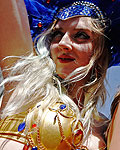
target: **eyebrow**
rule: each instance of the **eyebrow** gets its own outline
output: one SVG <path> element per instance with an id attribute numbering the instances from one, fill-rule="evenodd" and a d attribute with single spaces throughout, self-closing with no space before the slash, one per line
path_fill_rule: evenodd
<path id="1" fill-rule="evenodd" d="M 92 29 L 91 28 L 83 27 L 77 27 L 74 29 L 79 30 L 85 30 L 92 31 Z"/>
<path id="2" fill-rule="evenodd" d="M 74 28 L 74 31 L 84 31 L 93 32 L 93 30 L 86 27 L 82 27 L 80 28 L 81 27 L 78 27 Z M 57 31 L 58 30 L 62 31 L 65 30 L 61 27 L 56 27 L 56 25 L 53 29 L 53 31 Z"/>

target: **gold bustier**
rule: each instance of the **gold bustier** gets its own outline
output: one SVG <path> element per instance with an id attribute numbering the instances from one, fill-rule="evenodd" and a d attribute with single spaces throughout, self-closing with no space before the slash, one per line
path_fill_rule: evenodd
<path id="1" fill-rule="evenodd" d="M 28 126 L 26 123 L 26 117 L 28 113 L 29 112 L 25 112 L 8 117 L 3 120 L 0 121 L 0 137 L 9 139 L 25 144 L 29 143 L 28 144 L 32 147 L 37 147 L 38 150 L 60 150 L 64 149 L 66 150 L 83 149 L 88 149 L 83 146 L 82 147 L 83 131 L 83 127 L 81 122 L 79 121 L 76 122 L 76 116 L 71 108 L 66 108 L 68 107 L 64 103 L 58 102 L 57 103 L 46 109 L 45 109 L 43 114 L 41 117 L 37 117 L 39 116 L 39 108 L 36 108 L 34 112 L 34 116 Z M 27 132 L 25 132 L 25 131 L 28 127 Z"/>

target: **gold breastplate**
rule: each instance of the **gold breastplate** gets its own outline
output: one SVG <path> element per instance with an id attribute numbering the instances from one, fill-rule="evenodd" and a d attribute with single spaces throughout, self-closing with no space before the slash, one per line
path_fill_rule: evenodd
<path id="1" fill-rule="evenodd" d="M 25 132 L 26 124 L 26 120 L 25 120 L 27 113 L 28 112 L 15 115 L 8 117 L 0 122 L 0 137 L 11 139 L 24 144 L 28 144 L 33 147 L 37 147 L 38 150 L 63 150 L 61 149 L 69 150 L 73 149 L 82 148 L 87 149 L 87 148 L 81 145 L 83 137 L 83 127 L 81 122 L 79 121 L 75 124 L 76 120 L 76 116 L 71 108 L 67 108 L 67 105 L 64 104 L 60 102 L 58 102 L 47 109 L 45 110 L 41 118 L 40 116 L 40 122 L 38 117 L 39 113 L 39 108 L 34 111 L 34 116 L 32 120 L 29 125 L 27 134 Z"/>

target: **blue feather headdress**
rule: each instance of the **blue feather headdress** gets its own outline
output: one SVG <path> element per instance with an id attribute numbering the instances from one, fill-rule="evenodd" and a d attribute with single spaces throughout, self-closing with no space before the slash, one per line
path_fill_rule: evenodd
<path id="1" fill-rule="evenodd" d="M 120 0 L 24 0 L 27 9 L 30 25 L 31 34 L 33 39 L 39 34 L 48 28 L 48 27 L 52 22 L 58 18 L 64 20 L 74 16 L 78 16 L 82 15 L 100 19 L 104 24 L 104 19 L 106 19 L 110 21 L 108 33 L 107 31 L 106 34 L 110 40 L 108 49 L 111 54 L 111 59 L 109 65 L 109 66 L 120 65 Z"/>

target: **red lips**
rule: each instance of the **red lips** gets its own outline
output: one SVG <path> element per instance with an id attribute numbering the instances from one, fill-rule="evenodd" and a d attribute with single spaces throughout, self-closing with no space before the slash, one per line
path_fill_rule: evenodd
<path id="1" fill-rule="evenodd" d="M 58 58 L 61 64 L 62 63 L 68 63 L 74 61 L 76 59 L 74 57 L 64 54 L 63 54 L 58 57 Z"/>

